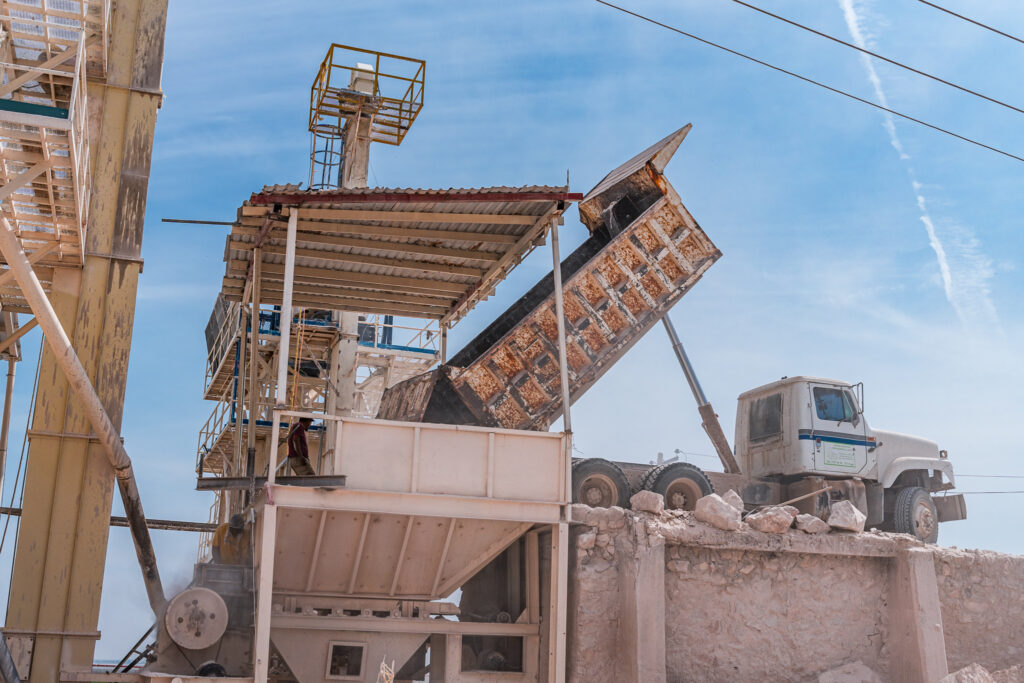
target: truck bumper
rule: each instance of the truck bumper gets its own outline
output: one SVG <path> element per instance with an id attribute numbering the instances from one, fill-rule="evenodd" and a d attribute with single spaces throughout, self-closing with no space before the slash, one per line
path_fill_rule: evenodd
<path id="1" fill-rule="evenodd" d="M 962 520 L 967 518 L 966 502 L 962 494 L 954 495 L 939 495 L 932 498 L 938 514 L 938 518 L 940 522 Z"/>

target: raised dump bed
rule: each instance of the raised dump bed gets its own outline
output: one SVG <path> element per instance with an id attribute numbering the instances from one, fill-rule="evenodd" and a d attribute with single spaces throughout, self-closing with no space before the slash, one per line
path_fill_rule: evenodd
<path id="1" fill-rule="evenodd" d="M 592 235 L 561 263 L 571 401 L 577 400 L 672 307 L 722 254 L 688 212 L 662 172 L 690 129 L 688 124 L 611 172 L 579 203 L 580 216 Z M 378 418 L 433 423 L 468 424 L 515 429 L 545 430 L 562 414 L 553 275 L 546 276 L 445 365 L 386 390 L 378 414 Z"/>

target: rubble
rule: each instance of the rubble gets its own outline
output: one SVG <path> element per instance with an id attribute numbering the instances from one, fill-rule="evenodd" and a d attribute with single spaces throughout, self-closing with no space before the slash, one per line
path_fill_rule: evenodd
<path id="1" fill-rule="evenodd" d="M 986 669 L 977 663 L 974 663 L 948 675 L 941 679 L 941 683 L 994 683 L 995 679 Z"/>
<path id="2" fill-rule="evenodd" d="M 798 514 L 795 520 L 795 525 L 797 529 L 809 534 L 815 534 L 826 533 L 830 531 L 830 526 L 825 522 L 816 516 L 809 514 Z"/>
<path id="3" fill-rule="evenodd" d="M 694 516 L 697 520 L 723 530 L 738 530 L 741 525 L 741 512 L 715 493 L 700 498 L 697 502 Z"/>
<path id="4" fill-rule="evenodd" d="M 652 491 L 642 490 L 634 494 L 630 499 L 630 506 L 635 511 L 643 511 L 655 514 L 661 514 L 664 510 L 664 497 L 660 494 Z"/>
<path id="5" fill-rule="evenodd" d="M 799 509 L 792 505 L 783 505 L 781 506 L 777 506 L 781 509 L 787 511 L 794 519 L 800 514 Z"/>
<path id="6" fill-rule="evenodd" d="M 818 676 L 818 683 L 883 683 L 876 672 L 859 660 L 825 672 Z"/>
<path id="7" fill-rule="evenodd" d="M 790 512 L 782 507 L 776 506 L 761 509 L 748 515 L 745 520 L 753 529 L 766 533 L 783 534 L 790 528 L 793 523 L 794 517 Z"/>
<path id="8" fill-rule="evenodd" d="M 837 529 L 863 533 L 867 516 L 859 510 L 850 501 L 844 500 L 832 504 L 830 513 L 827 522 L 830 527 Z"/>
<path id="9" fill-rule="evenodd" d="M 744 504 L 741 496 L 734 490 L 731 489 L 721 496 L 723 500 L 742 512 L 744 509 Z"/>

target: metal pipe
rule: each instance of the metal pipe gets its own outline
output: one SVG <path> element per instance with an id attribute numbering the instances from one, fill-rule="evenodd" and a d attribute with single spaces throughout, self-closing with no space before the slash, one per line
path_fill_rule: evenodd
<path id="1" fill-rule="evenodd" d="M 43 332 L 45 338 L 105 451 L 114 472 L 125 510 L 151 607 L 158 616 L 163 613 L 166 602 L 151 540 L 130 459 L 106 411 L 39 281 L 8 220 L 0 216 L 0 250 Z"/>
<path id="2" fill-rule="evenodd" d="M 564 307 L 559 249 L 558 230 L 558 217 L 552 219 L 551 232 L 551 248 L 552 252 L 555 302 L 555 312 L 557 321 L 560 379 L 563 404 L 563 420 L 564 430 L 568 435 L 572 433 L 570 410 L 570 392 L 568 378 L 567 355 L 565 337 Z"/>
<path id="3" fill-rule="evenodd" d="M 672 323 L 667 313 L 662 319 L 663 324 L 671 341 L 673 349 L 682 368 L 685 376 L 696 401 L 699 406 L 707 406 L 709 402 L 701 386 L 690 361 Z"/>
<path id="4" fill-rule="evenodd" d="M 23 325 L 19 326 L 17 330 L 8 335 L 0 344 L 0 353 L 5 352 L 26 334 L 37 326 L 37 322 L 34 317 Z"/>
<path id="5" fill-rule="evenodd" d="M 3 490 L 3 483 L 8 445 L 12 398 L 14 386 L 16 362 L 12 359 L 8 359 L 8 369 L 3 411 L 2 420 L 0 423 L 0 490 Z"/>
<path id="6" fill-rule="evenodd" d="M 285 406 L 287 394 L 288 362 L 291 326 L 296 243 L 297 234 L 298 208 L 292 208 L 290 212 L 287 232 L 283 295 L 282 299 L 280 333 L 278 353 L 278 372 L 275 401 L 277 406 Z M 271 444 L 271 448 L 275 448 L 277 444 Z"/>
<path id="7" fill-rule="evenodd" d="M 247 443 L 247 453 L 246 476 L 251 476 L 255 473 L 249 470 L 254 466 L 257 422 L 259 415 L 259 402 L 261 394 L 258 378 L 259 352 L 260 301 L 262 266 L 262 250 L 259 246 L 253 249 L 252 290 L 252 296 L 250 322 L 249 385 L 248 415 L 249 423 L 246 431 Z"/>

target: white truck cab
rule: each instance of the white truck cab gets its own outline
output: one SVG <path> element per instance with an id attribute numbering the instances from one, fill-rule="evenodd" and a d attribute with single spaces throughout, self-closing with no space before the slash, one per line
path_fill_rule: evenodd
<path id="1" fill-rule="evenodd" d="M 937 522 L 965 518 L 966 512 L 962 496 L 930 496 L 951 489 L 955 483 L 952 465 L 934 441 L 871 428 L 863 412 L 863 386 L 818 377 L 788 377 L 743 393 L 738 399 L 735 439 L 735 452 L 741 471 L 750 477 L 779 479 L 788 484 L 791 494 L 838 480 L 847 480 L 846 485 L 833 487 L 843 492 L 868 515 L 868 524 L 913 533 L 932 542 L 937 535 Z"/>

